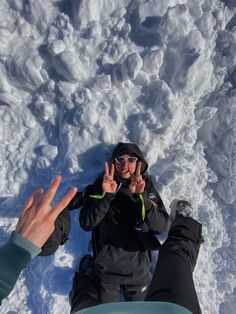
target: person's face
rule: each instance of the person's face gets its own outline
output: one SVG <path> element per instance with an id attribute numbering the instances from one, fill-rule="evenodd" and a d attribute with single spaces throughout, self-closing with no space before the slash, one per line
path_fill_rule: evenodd
<path id="1" fill-rule="evenodd" d="M 131 177 L 129 176 L 135 172 L 135 171 L 138 159 L 139 158 L 127 155 L 122 155 L 115 158 L 115 169 L 118 175 L 121 177 L 125 179 Z"/>

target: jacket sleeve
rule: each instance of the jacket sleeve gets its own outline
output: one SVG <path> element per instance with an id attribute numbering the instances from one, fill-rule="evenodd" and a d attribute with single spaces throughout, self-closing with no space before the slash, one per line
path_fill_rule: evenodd
<path id="1" fill-rule="evenodd" d="M 145 221 L 149 228 L 151 230 L 158 233 L 162 233 L 166 230 L 167 226 L 168 218 L 169 216 L 166 210 L 162 200 L 159 194 L 155 188 L 151 180 L 147 178 L 146 182 L 146 186 L 145 191 L 141 194 L 139 196 L 140 199 L 142 204 L 142 217 L 144 221 Z"/>
<path id="2" fill-rule="evenodd" d="M 3 298 L 8 296 L 13 289 L 16 282 L 21 272 L 27 265 L 31 259 L 38 255 L 42 250 L 36 246 L 30 241 L 23 237 L 15 231 L 13 231 L 9 240 L 9 241 L 0 247 L 0 305 Z"/>
<path id="3" fill-rule="evenodd" d="M 114 197 L 114 195 L 110 193 L 105 193 L 102 189 L 102 178 L 98 178 L 92 186 L 88 186 L 85 191 L 84 196 L 84 204 L 80 211 L 79 221 L 82 228 L 86 231 L 91 231 L 94 227 L 98 225 L 105 216 L 109 210 L 111 201 Z"/>

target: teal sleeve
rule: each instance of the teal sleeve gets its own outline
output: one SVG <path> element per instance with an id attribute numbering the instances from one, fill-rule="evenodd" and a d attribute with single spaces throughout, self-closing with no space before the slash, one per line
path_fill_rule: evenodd
<path id="1" fill-rule="evenodd" d="M 111 303 L 103 304 L 86 308 L 74 313 L 75 314 L 119 314 L 157 314 L 194 314 L 186 308 L 174 303 L 157 301 L 133 301 L 131 302 L 125 302 Z"/>
<path id="2" fill-rule="evenodd" d="M 0 301 L 9 295 L 13 288 L 21 272 L 27 265 L 31 259 L 38 255 L 42 250 L 36 246 L 30 241 L 25 238 L 15 231 L 14 230 L 11 234 L 10 238 L 7 243 L 0 247 Z"/>

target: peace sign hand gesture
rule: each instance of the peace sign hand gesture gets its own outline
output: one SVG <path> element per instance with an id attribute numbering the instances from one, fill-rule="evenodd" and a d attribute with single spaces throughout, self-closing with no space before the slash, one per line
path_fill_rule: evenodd
<path id="1" fill-rule="evenodd" d="M 132 194 L 140 194 L 144 192 L 145 186 L 145 182 L 142 177 L 141 173 L 141 169 L 142 163 L 140 162 L 138 162 L 136 169 L 133 175 L 130 171 L 131 179 L 131 185 L 130 183 L 129 188 Z"/>
<path id="2" fill-rule="evenodd" d="M 115 167 L 114 169 L 114 164 L 111 164 L 110 170 L 109 172 L 109 167 L 107 162 L 105 162 L 105 172 L 102 184 L 103 191 L 107 193 L 115 193 L 117 188 L 117 184 L 113 177 L 114 177 Z"/>
<path id="3" fill-rule="evenodd" d="M 50 186 L 46 192 L 42 195 L 43 191 L 44 190 L 40 189 L 33 193 L 29 198 L 21 211 L 18 222 L 16 227 L 16 231 L 24 237 L 28 239 L 38 247 L 41 248 L 47 240 L 52 233 L 55 227 L 54 223 L 57 217 L 60 213 L 69 203 L 73 198 L 78 190 L 74 187 L 55 205 L 51 204 L 55 196 L 61 182 L 62 176 L 55 176 Z"/>

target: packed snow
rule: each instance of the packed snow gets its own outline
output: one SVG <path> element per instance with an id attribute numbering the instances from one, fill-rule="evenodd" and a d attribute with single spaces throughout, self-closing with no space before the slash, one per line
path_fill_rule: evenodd
<path id="1" fill-rule="evenodd" d="M 54 174 L 62 174 L 63 182 L 58 198 L 74 184 L 82 191 L 103 169 L 105 160 L 109 160 L 112 149 L 119 141 L 137 143 L 149 162 L 149 172 L 169 211 L 169 205 L 174 198 L 184 198 L 190 200 L 195 208 L 195 217 L 202 222 L 205 241 L 202 247 L 194 277 L 203 314 L 235 314 L 236 301 L 236 127 L 236 0 L 118 0 L 0 0 L 0 148 L 1 177 L 0 190 L 0 242 L 4 243 L 15 226 L 20 209 L 28 195 L 39 187 L 47 188 Z M 73 223 L 69 241 L 52 256 L 35 258 L 21 275 L 13 291 L 1 306 L 1 313 L 64 314 L 70 311 L 68 300 L 73 275 L 83 254 L 87 253 L 90 234 L 81 230 L 77 221 L 78 210 L 71 212 Z"/>

